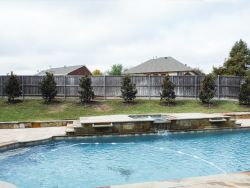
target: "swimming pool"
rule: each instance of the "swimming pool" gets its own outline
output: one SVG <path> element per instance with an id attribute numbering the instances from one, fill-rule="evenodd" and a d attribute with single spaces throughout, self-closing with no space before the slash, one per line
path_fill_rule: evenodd
<path id="1" fill-rule="evenodd" d="M 9 182 L 14 184 L 21 188 L 47 187 L 56 188 L 82 187 L 86 188 L 109 185 L 151 181 L 215 174 L 250 170 L 250 131 L 244 130 L 244 131 L 201 133 L 167 134 L 160 134 L 140 136 L 126 136 L 90 138 L 58 141 L 54 141 L 47 144 L 21 148 L 0 153 L 0 180 Z"/>

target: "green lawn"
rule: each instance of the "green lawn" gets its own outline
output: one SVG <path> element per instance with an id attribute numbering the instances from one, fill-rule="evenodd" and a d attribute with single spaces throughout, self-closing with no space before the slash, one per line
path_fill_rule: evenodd
<path id="1" fill-rule="evenodd" d="M 22 102 L 14 104 L 7 104 L 5 100 L 0 100 L 0 121 L 14 121 L 37 120 L 66 119 L 76 119 L 82 116 L 106 115 L 111 114 L 131 114 L 154 113 L 166 113 L 189 112 L 205 112 L 209 113 L 218 112 L 223 112 L 250 111 L 249 107 L 240 106 L 237 101 L 214 101 L 214 105 L 210 108 L 202 105 L 199 101 L 193 100 L 177 100 L 176 105 L 174 106 L 166 106 L 160 103 L 159 100 L 136 100 L 136 104 L 125 104 L 120 100 L 116 100 L 98 101 L 94 102 L 89 105 L 82 105 L 77 101 L 70 100 L 64 101 L 59 101 L 49 105 L 44 104 L 42 100 L 27 99 Z"/>

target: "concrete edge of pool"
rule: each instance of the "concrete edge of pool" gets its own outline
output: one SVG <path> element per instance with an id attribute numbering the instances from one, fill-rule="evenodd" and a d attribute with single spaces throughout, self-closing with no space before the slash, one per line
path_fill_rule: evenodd
<path id="1" fill-rule="evenodd" d="M 65 127 L 60 127 L 55 128 L 49 127 L 47 128 L 39 128 L 21 129 L 20 131 L 16 132 L 12 129 L 0 129 L 0 135 L 6 134 L 2 132 L 11 131 L 18 134 L 22 134 L 24 135 L 20 139 L 16 138 L 16 134 L 11 135 L 12 138 L 13 136 L 13 140 L 7 141 L 3 141 L 1 137 L 1 136 L 0 137 L 0 151 L 5 151 L 18 148 L 37 145 L 42 144 L 44 144 L 54 140 L 62 140 L 79 139 L 88 138 L 99 137 L 103 137 L 124 136 L 132 136 L 149 135 L 153 135 L 157 134 L 155 132 L 149 133 L 144 133 L 128 134 L 122 135 L 118 134 L 104 135 L 100 135 L 78 136 L 68 136 L 65 134 L 61 134 L 61 130 L 65 130 L 67 128 Z M 189 134 L 196 133 L 212 132 L 227 131 L 233 131 L 250 130 L 250 126 L 246 126 L 248 127 L 228 128 L 206 129 L 200 130 L 178 131 L 169 131 L 169 134 L 180 134 L 191 133 Z M 49 133 L 50 128 L 51 129 L 60 129 L 60 131 L 53 131 L 53 133 L 49 135 L 34 134 L 34 133 L 38 133 L 38 130 L 43 130 L 43 134 Z M 36 136 L 36 138 L 31 138 L 23 139 L 25 136 L 29 137 L 29 134 L 32 134 L 33 137 Z M 28 131 L 26 133 L 26 130 L 30 130 Z"/>
<path id="2" fill-rule="evenodd" d="M 0 181 L 0 187 L 3 188 L 17 188 L 14 184 L 8 183 L 9 182 Z"/>
<path id="3" fill-rule="evenodd" d="M 226 174 L 222 174 L 206 176 L 195 177 L 179 179 L 172 179 L 164 181 L 160 181 L 148 182 L 131 184 L 117 185 L 106 186 L 97 188 L 181 188 L 215 188 L 213 187 L 220 188 L 224 188 L 228 187 L 237 188 L 241 187 L 243 188 L 250 187 L 250 171 L 247 171 L 243 172 L 234 173 Z M 0 187 L 3 188 L 17 188 L 15 185 L 7 182 L 0 181 Z"/>
<path id="4" fill-rule="evenodd" d="M 236 188 L 243 187 L 250 187 L 250 171 L 245 171 L 247 172 L 242 172 L 226 174 L 222 174 L 207 176 L 194 177 L 181 179 L 168 180 L 164 181 L 147 182 L 143 183 L 128 184 L 122 185 L 114 185 L 103 187 L 98 187 L 101 188 L 181 188 L 212 188 L 217 187 L 215 188 L 232 187 Z"/>

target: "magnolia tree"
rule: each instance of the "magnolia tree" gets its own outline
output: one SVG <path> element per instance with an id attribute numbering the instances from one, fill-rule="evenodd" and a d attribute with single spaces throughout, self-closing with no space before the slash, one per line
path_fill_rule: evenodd
<path id="1" fill-rule="evenodd" d="M 92 85 L 91 78 L 87 76 L 80 78 L 80 85 L 79 83 L 80 89 L 78 93 L 80 94 L 80 99 L 81 103 L 87 103 L 91 101 L 93 98 L 94 100 L 94 93 L 93 89 L 91 85 Z"/>
<path id="2" fill-rule="evenodd" d="M 13 72 L 11 72 L 11 73 L 7 78 L 7 80 L 5 84 L 5 91 L 7 95 L 8 99 L 8 102 L 14 102 L 16 97 L 18 97 L 22 94 L 20 82 L 17 76 L 13 74 Z"/>
<path id="3" fill-rule="evenodd" d="M 55 81 L 54 76 L 52 73 L 46 72 L 46 75 L 43 77 L 41 82 L 40 83 L 40 88 L 42 95 L 42 97 L 46 103 L 49 103 L 53 101 L 57 94 L 57 89 L 56 87 L 57 85 Z"/>
<path id="4" fill-rule="evenodd" d="M 176 97 L 175 92 L 174 90 L 175 86 L 171 81 L 169 76 L 166 76 L 163 81 L 162 88 L 162 92 L 160 93 L 161 99 L 162 100 L 163 100 L 168 103 L 169 106 L 171 102 L 172 103 L 173 103 Z"/>
<path id="5" fill-rule="evenodd" d="M 242 84 L 240 88 L 239 99 L 239 103 L 242 105 L 250 105 L 250 73 L 245 79 L 244 83 Z"/>
<path id="6" fill-rule="evenodd" d="M 122 80 L 121 85 L 122 83 L 121 90 L 121 94 L 122 94 L 121 96 L 126 103 L 133 101 L 136 97 L 137 92 L 136 85 L 131 82 L 131 79 L 129 75 L 126 75 Z"/>

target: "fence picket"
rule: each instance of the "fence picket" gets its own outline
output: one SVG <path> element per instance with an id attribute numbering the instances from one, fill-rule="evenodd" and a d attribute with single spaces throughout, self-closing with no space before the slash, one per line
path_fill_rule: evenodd
<path id="1" fill-rule="evenodd" d="M 120 91 L 122 76 L 100 76 L 98 77 L 92 77 L 92 85 L 96 96 L 99 96 L 104 98 L 109 97 L 116 97 L 120 96 Z M 171 80 L 175 85 L 175 91 L 177 97 L 182 97 L 197 98 L 198 96 L 202 80 L 203 80 L 204 76 L 172 76 Z M 159 97 L 161 89 L 163 78 L 159 76 L 132 76 L 132 82 L 136 85 L 138 92 L 137 97 L 144 97 L 149 99 L 152 97 Z M 241 81 L 242 77 L 228 76 L 219 76 L 216 80 L 216 85 L 217 89 L 216 96 L 224 98 L 237 98 L 239 93 Z M 55 80 L 57 84 L 58 96 L 66 98 L 67 97 L 77 97 L 78 95 L 79 82 L 80 76 L 55 76 Z M 41 96 L 41 93 L 39 89 L 39 84 L 43 76 L 21 76 L 23 96 Z M 7 76 L 0 76 L 0 95 L 4 96 L 4 84 Z"/>

